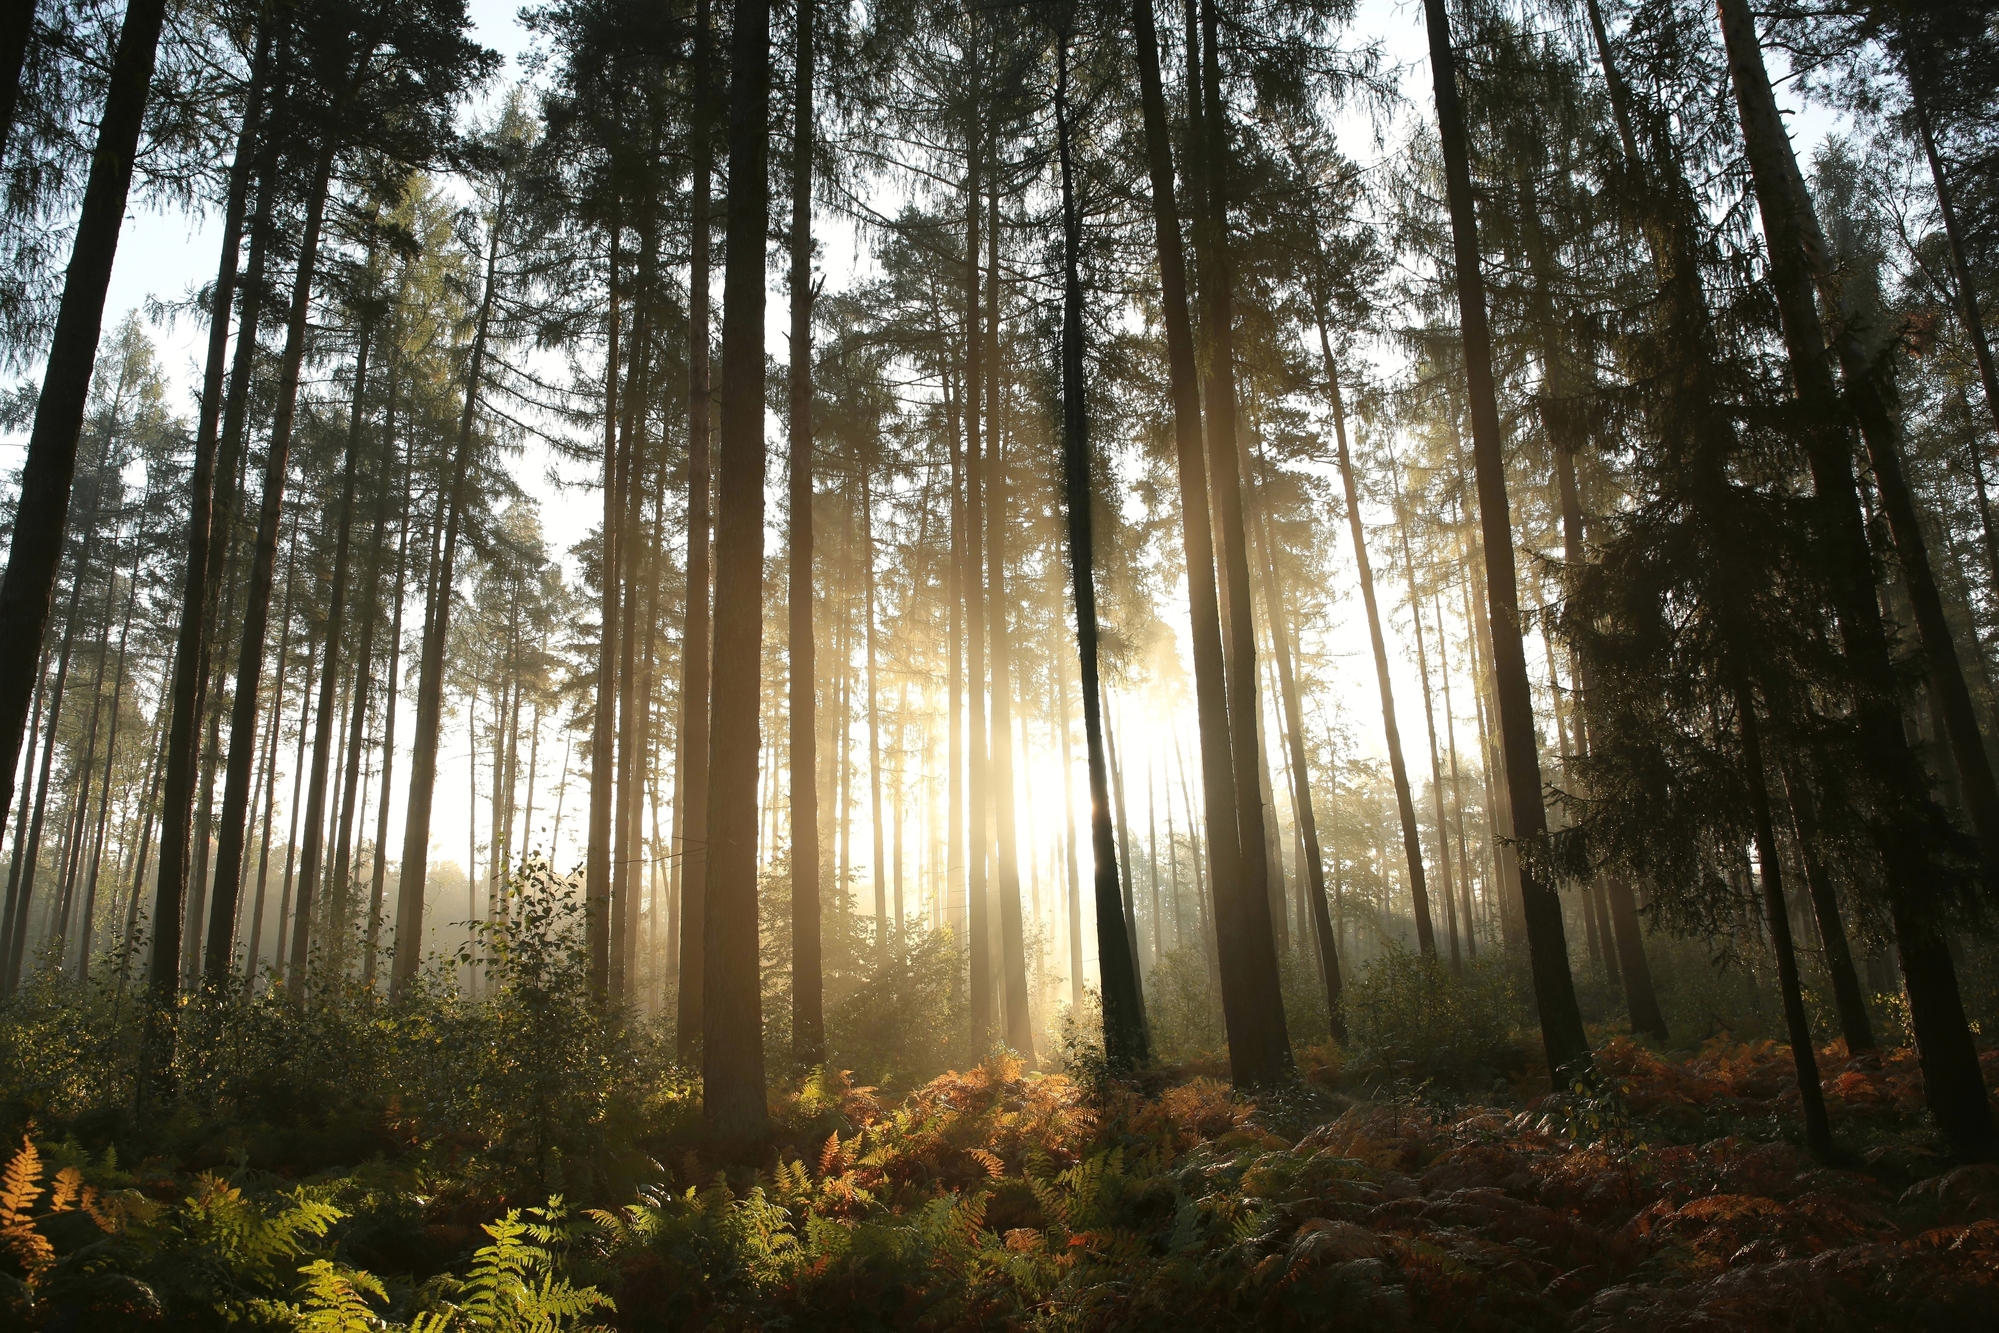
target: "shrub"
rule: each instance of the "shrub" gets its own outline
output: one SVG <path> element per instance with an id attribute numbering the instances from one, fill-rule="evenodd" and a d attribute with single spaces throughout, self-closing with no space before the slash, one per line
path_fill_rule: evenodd
<path id="1" fill-rule="evenodd" d="M 1520 1072 L 1527 1060 L 1514 1028 L 1524 1009 L 1505 959 L 1487 953 L 1456 971 L 1446 962 L 1394 948 L 1354 971 L 1347 979 L 1341 1001 L 1349 1035 L 1348 1072 L 1370 1082 L 1433 1082 L 1458 1091 L 1479 1092 L 1490 1090 L 1496 1081 Z"/>

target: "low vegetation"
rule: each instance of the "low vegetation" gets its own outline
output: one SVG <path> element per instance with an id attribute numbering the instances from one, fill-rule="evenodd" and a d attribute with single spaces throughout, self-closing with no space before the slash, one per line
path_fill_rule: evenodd
<path id="1" fill-rule="evenodd" d="M 1348 985 L 1348 1043 L 1305 1048 L 1293 1083 L 1249 1098 L 1234 1093 L 1213 1053 L 1110 1081 L 1089 1041 L 1071 1040 L 1064 1073 L 1033 1070 L 1006 1053 L 884 1090 L 837 1068 L 812 1070 L 771 1091 L 774 1140 L 750 1154 L 719 1155 L 701 1125 L 698 1082 L 672 1060 L 669 1034 L 601 1015 L 574 974 L 588 963 L 568 880 L 527 881 L 512 932 L 489 937 L 478 988 L 435 986 L 392 1004 L 365 987 L 325 985 L 304 1005 L 273 992 L 189 1001 L 176 1063 L 143 1116 L 134 1110 L 141 1030 L 112 980 L 86 995 L 51 981 L 0 1009 L 0 1125 L 10 1137 L 0 1188 L 3 1322 L 20 1328 L 563 1329 L 1303 1327 L 1584 1330 L 1969 1326 L 1999 1287 L 1999 1167 L 1952 1163 L 1924 1120 L 1919 1068 L 1907 1049 L 1850 1059 L 1838 1042 L 1817 1052 L 1843 1158 L 1828 1166 L 1800 1149 L 1794 1061 L 1781 1045 L 1722 1034 L 1675 1052 L 1601 1032 L 1593 1082 L 1551 1091 L 1504 958 L 1464 971 L 1391 954 Z M 903 1074 L 908 1052 L 876 1053 L 878 1016 L 834 1005 L 831 1039 Z"/>

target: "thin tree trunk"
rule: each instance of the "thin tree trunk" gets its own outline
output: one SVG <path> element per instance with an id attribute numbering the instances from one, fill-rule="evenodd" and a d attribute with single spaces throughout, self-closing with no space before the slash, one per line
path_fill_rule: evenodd
<path id="1" fill-rule="evenodd" d="M 887 911 L 886 854 L 881 775 L 881 756 L 877 661 L 875 545 L 873 538 L 873 504 L 866 460 L 857 458 L 860 494 L 866 700 L 870 771 L 871 827 L 871 875 L 877 949 L 887 947 Z"/>
<path id="2" fill-rule="evenodd" d="M 1099 627 L 1095 597 L 1091 465 L 1085 386 L 1081 277 L 1079 272 L 1080 220 L 1074 193 L 1067 100 L 1069 33 L 1058 34 L 1058 80 L 1056 98 L 1064 230 L 1064 318 L 1062 340 L 1062 407 L 1064 486 L 1091 804 L 1091 825 L 1106 1061 L 1114 1072 L 1127 1072 L 1149 1061 L 1149 1042 L 1141 986 L 1122 909 L 1117 854 L 1112 831 L 1098 662 Z"/>
<path id="3" fill-rule="evenodd" d="M 992 704 L 992 760 L 990 777 L 997 844 L 995 864 L 999 901 L 1002 1014 L 1008 1047 L 1031 1065 L 1035 1057 L 1026 968 L 1015 811 L 1011 647 L 1007 617 L 1006 525 L 1010 516 L 999 382 L 998 327 L 999 311 L 998 198 L 989 194 L 988 241 L 988 334 L 992 341 L 987 400 L 987 446 L 990 462 L 987 483 L 988 618 L 991 642 Z"/>
<path id="4" fill-rule="evenodd" d="M 1450 763 L 1452 804 L 1458 840 L 1460 880 L 1462 885 L 1463 936 L 1467 959 L 1476 960 L 1477 954 L 1472 879 L 1468 840 L 1465 827 L 1461 774 L 1456 743 L 1447 645 L 1441 608 L 1441 595 L 1433 588 L 1433 613 L 1437 628 L 1439 675 L 1442 685 L 1446 726 L 1446 746 Z"/>
<path id="5" fill-rule="evenodd" d="M 288 955 L 286 947 L 292 920 L 291 908 L 297 846 L 297 836 L 305 771 L 305 754 L 312 700 L 309 684 L 317 650 L 316 629 L 309 629 L 302 673 L 307 686 L 301 690 L 297 745 L 294 763 L 294 789 L 288 805 L 289 815 L 285 870 L 280 899 L 273 953 L 273 985 L 282 984 L 287 970 Z"/>
<path id="6" fill-rule="evenodd" d="M 1398 480 L 1398 509 L 1397 526 L 1404 559 L 1422 690 L 1428 750 L 1432 775 L 1433 801 L 1437 835 L 1438 863 L 1453 970 L 1461 969 L 1461 961 L 1455 900 L 1451 878 L 1449 832 L 1446 817 L 1443 779 L 1437 740 L 1423 623 L 1412 552 L 1407 529 L 1408 516 L 1401 508 Z"/>
<path id="7" fill-rule="evenodd" d="M 1101 703 L 1103 708 L 1106 754 L 1111 783 L 1119 862 L 1121 902 L 1127 940 L 1130 946 L 1132 971 L 1143 983 L 1143 975 L 1139 960 L 1133 879 L 1134 871 L 1122 768 L 1119 759 L 1117 743 L 1117 726 L 1111 710 L 1107 686 L 1100 685 Z"/>
<path id="8" fill-rule="evenodd" d="M 333 861 L 332 882 L 342 897 L 342 918 L 348 914 L 352 890 L 351 884 L 358 783 L 362 769 L 366 723 L 371 696 L 375 634 L 380 615 L 381 563 L 395 487 L 395 427 L 396 365 L 390 362 L 383 423 L 383 446 L 376 477 L 377 496 L 362 590 L 365 598 L 354 657 L 355 675 L 346 750 L 344 790 Z M 380 899 L 372 894 L 364 929 L 364 981 L 372 984 L 379 931 Z M 386 806 L 386 785 L 380 800 Z M 378 864 L 382 845 L 377 841 Z"/>
<path id="9" fill-rule="evenodd" d="M 1419 950 L 1425 957 L 1435 958 L 1437 954 L 1417 818 L 1399 732 L 1390 670 L 1370 562 L 1366 550 L 1359 495 L 1348 448 L 1343 400 L 1324 310 L 1316 311 L 1318 331 L 1327 379 L 1327 390 L 1334 417 L 1338 465 L 1346 502 L 1349 532 L 1354 546 L 1357 575 L 1366 614 L 1409 880 Z"/>
<path id="10" fill-rule="evenodd" d="M 1325 902 L 1325 862 L 1319 851 L 1319 818 L 1311 806 L 1311 774 L 1305 762 L 1305 711 L 1297 693 L 1297 677 L 1291 668 L 1291 616 L 1283 601 L 1283 582 L 1277 578 L 1277 557 L 1267 522 L 1258 522 L 1259 534 L 1263 540 L 1263 585 L 1277 667 L 1277 688 L 1282 696 L 1291 771 L 1291 806 L 1297 820 L 1297 834 L 1305 850 L 1305 895 L 1311 916 L 1311 932 L 1319 948 L 1319 983 L 1325 987 L 1325 1010 L 1334 1042 L 1347 1040 L 1347 1024 L 1339 1011 L 1339 994 L 1344 985 L 1339 972 L 1339 941 L 1333 937 L 1333 919 Z M 1176 870 L 1172 880 L 1176 888 L 1180 877 Z M 1171 823 L 1171 809 L 1167 809 L 1167 823 Z"/>
<path id="11" fill-rule="evenodd" d="M 1822 1160 L 1832 1157 L 1833 1143 L 1807 1015 L 1804 1006 L 1768 795 L 1759 725 L 1748 690 L 1739 684 L 1734 691 L 1738 726 L 1744 754 L 1744 777 L 1749 798 L 1766 926 L 1777 965 L 1783 1009 L 1797 1077 L 1808 1149 Z"/>
<path id="12" fill-rule="evenodd" d="M 1824 963 L 1834 992 L 1835 1007 L 1850 1054 L 1876 1049 L 1876 1042 L 1834 886 L 1818 852 L 1819 832 L 1810 793 L 1794 776 L 1790 763 L 1779 763 L 1792 818 L 1793 833 L 1800 851 L 1807 885 L 1821 939 Z"/>
<path id="13" fill-rule="evenodd" d="M 1056 687 L 1056 712 L 1059 719 L 1065 822 L 1064 850 L 1067 894 L 1071 1008 L 1079 1014 L 1083 1003 L 1083 967 L 1081 909 L 1081 894 L 1073 800 L 1073 769 L 1067 677 L 1057 661 L 1051 661 L 1050 668 Z"/>
<path id="14" fill-rule="evenodd" d="M 264 792 L 264 809 L 259 848 L 257 877 L 245 969 L 245 989 L 255 985 L 261 951 L 276 783 L 277 752 L 280 740 L 288 655 L 290 649 L 294 590 L 297 572 L 297 545 L 299 525 L 295 512 L 287 560 L 287 576 L 280 618 L 280 640 L 274 661 L 273 690 L 269 726 L 264 747 L 262 785 Z"/>
<path id="15" fill-rule="evenodd" d="M 1438 117 L 1453 235 L 1456 282 L 1464 348 L 1495 671 L 1495 702 L 1509 788 L 1513 837 L 1531 845 L 1547 835 L 1531 691 L 1522 646 L 1510 516 L 1477 229 L 1469 168 L 1465 119 L 1460 104 L 1445 0 L 1425 0 Z M 1530 863 L 1520 867 L 1524 921 L 1535 997 L 1550 1073 L 1558 1087 L 1588 1066 L 1590 1051 L 1570 974 L 1561 904 L 1556 891 Z"/>
<path id="16" fill-rule="evenodd" d="M 86 524 L 76 569 L 72 576 L 72 594 L 48 709 L 48 725 L 27 839 L 24 867 L 9 934 L 10 946 L 5 963 L 4 986 L 0 986 L 0 994 L 13 995 L 21 980 L 34 883 L 37 875 L 49 787 L 75 633 L 80 620 L 81 592 L 87 578 L 94 528 Z M 96 510 L 95 486 L 86 514 Z"/>
<path id="17" fill-rule="evenodd" d="M 372 988 L 376 974 L 386 883 L 387 864 L 386 851 L 395 749 L 395 726 L 400 683 L 400 670 L 410 517 L 406 507 L 399 528 L 397 560 L 383 718 L 382 755 L 378 802 L 375 853 L 370 892 L 370 922 L 365 944 L 363 982 Z M 403 470 L 403 491 L 408 492 L 413 470 L 407 448 Z"/>
<path id="18" fill-rule="evenodd" d="M 802 0 L 797 9 L 790 273 L 788 644 L 789 686 L 789 791 L 791 827 L 792 1041 L 794 1062 L 807 1068 L 825 1060 L 817 733 L 817 660 L 813 611 L 814 501 L 811 231 L 815 4 Z"/>
<path id="19" fill-rule="evenodd" d="M 762 655 L 763 566 L 765 241 L 770 216 L 767 172 L 771 40 L 769 0 L 738 0 L 732 39 L 723 349 L 723 397 L 717 526 L 713 689 L 705 900 L 703 1110 L 711 1132 L 724 1141 L 760 1141 L 768 1134 L 758 956 L 755 807 Z"/>
<path id="20" fill-rule="evenodd" d="M 115 586 L 115 569 L 107 565 L 104 610 L 89 693 L 91 708 L 80 759 L 73 760 L 72 770 L 77 779 L 77 789 L 71 803 L 65 838 L 56 919 L 46 939 L 54 945 L 53 965 L 60 971 L 66 959 L 70 923 L 76 890 L 90 829 L 89 806 L 96 766 L 96 746 L 103 701 L 102 682 L 109 656 L 110 612 Z"/>
<path id="21" fill-rule="evenodd" d="M 600 999 L 608 996 L 610 968 L 610 918 L 612 898 L 612 834 L 615 767 L 618 632 L 620 611 L 618 568 L 622 506 L 622 456 L 618 446 L 621 289 L 619 283 L 622 220 L 614 218 L 610 230 L 603 459 L 603 505 L 599 552 L 600 626 L 586 841 L 586 924 L 592 993 Z"/>
<path id="22" fill-rule="evenodd" d="M 278 394 L 266 459 L 255 546 L 249 577 L 231 718 L 230 744 L 225 768 L 223 802 L 216 844 L 213 909 L 210 914 L 204 970 L 211 986 L 225 981 L 233 951 L 235 887 L 241 880 L 257 723 L 258 697 L 266 645 L 266 630 L 289 465 L 289 453 L 323 217 L 335 144 L 330 138 L 321 145 L 312 180 L 279 375 Z M 310 902 L 310 879 L 300 879 L 300 928 L 294 934 L 293 972 L 301 972 L 306 961 L 299 940 L 309 940 L 306 909 Z"/>
<path id="23" fill-rule="evenodd" d="M 49 699 L 48 670 L 55 646 L 44 643 L 36 670 L 39 683 L 32 706 L 18 783 L 23 798 L 17 810 L 4 909 L 0 907 L 0 987 L 5 987 L 14 931 L 14 919 L 21 883 L 31 801 L 26 796 L 32 790 L 36 757 L 43 742 L 42 718 Z"/>
<path id="24" fill-rule="evenodd" d="M 312 764 L 307 791 L 305 844 L 301 856 L 299 908 L 301 922 L 306 920 L 321 870 L 330 766 L 333 756 L 338 687 L 348 588 L 353 522 L 361 449 L 361 433 L 372 325 L 365 319 L 359 329 L 353 395 L 343 469 L 321 671 Z M 332 938 L 326 943 L 336 969 L 345 950 L 346 884 L 339 874 L 326 886 L 333 899 L 328 917 Z M 291 961 L 295 975 L 305 966 L 310 942 L 307 930 L 294 931 Z M 364 697 L 368 662 L 358 657 L 357 698 Z M 354 741 L 357 746 L 362 728 L 357 710 Z M 222 907 L 222 885 L 217 885 L 217 910 Z M 343 826 L 351 830 L 351 812 L 343 816 Z M 234 739 L 230 763 L 234 766 Z"/>
<path id="25" fill-rule="evenodd" d="M 969 57 L 973 92 L 968 122 L 964 416 L 966 441 L 965 593 L 968 761 L 967 930 L 973 1052 L 983 1054 L 995 1035 L 988 882 L 993 847 L 987 711 L 984 474 L 981 431 L 984 343 L 980 302 L 981 151 L 978 53 L 974 44 Z"/>
<path id="26" fill-rule="evenodd" d="M 119 718 L 126 673 L 126 653 L 137 594 L 141 543 L 136 529 L 133 567 L 128 582 L 128 597 L 118 643 L 98 815 L 81 914 L 78 962 L 78 978 L 88 980 L 97 885 L 104 849 L 117 748 Z"/>
<path id="27" fill-rule="evenodd" d="M 703 1027 L 707 809 L 709 777 L 711 613 L 710 542 L 711 431 L 710 422 L 710 272 L 712 165 L 711 95 L 706 76 L 711 38 L 708 0 L 697 0 L 694 116 L 695 179 L 692 202 L 689 326 L 689 470 L 687 588 L 684 631 L 680 741 L 681 767 L 676 780 L 681 806 L 681 892 L 677 1028 L 680 1061 L 691 1064 L 698 1053 Z"/>
<path id="28" fill-rule="evenodd" d="M 644 436 L 652 345 L 651 322 L 642 304 L 634 319 L 633 346 L 625 384 L 623 514 L 616 566 L 623 590 L 619 636 L 618 719 L 609 940 L 608 998 L 616 1004 L 626 1001 L 632 936 L 636 834 L 633 795 L 638 769 L 642 717 L 638 696 L 638 614 L 645 541 L 643 510 L 649 468 Z M 649 222 L 644 231 L 637 287 L 642 299 L 653 291 L 656 272 L 656 242 Z"/>
<path id="29" fill-rule="evenodd" d="M 391 977 L 392 994 L 404 995 L 416 977 L 422 935 L 432 808 L 442 714 L 445 656 L 452 598 L 455 561 L 467 485 L 475 448 L 478 403 L 494 301 L 499 244 L 509 218 L 509 197 L 504 191 L 497 200 L 486 257 L 483 285 L 467 365 L 464 402 L 450 475 L 444 479 L 439 499 L 444 518 L 441 546 L 431 578 L 431 595 L 426 610 L 411 769 L 399 880 L 396 948 Z"/>
<path id="30" fill-rule="evenodd" d="M 157 889 L 154 914 L 155 973 L 162 958 L 178 958 L 182 948 L 181 919 L 187 897 L 199 735 L 211 648 L 206 636 L 210 628 L 211 592 L 218 570 L 211 567 L 226 549 L 226 534 L 214 530 L 233 521 L 233 506 L 225 493 L 222 513 L 216 513 L 217 491 L 233 492 L 235 464 L 226 458 L 218 471 L 217 444 L 223 399 L 229 320 L 237 284 L 237 270 L 251 166 L 262 116 L 263 64 L 270 46 L 269 25 L 262 25 L 232 166 L 217 279 L 211 299 L 211 320 L 191 479 L 187 546 L 174 665 L 165 768 L 165 805 L 161 833 L 160 882 Z M 262 275 L 263 248 L 261 233 L 253 242 L 253 264 L 238 332 L 239 341 L 254 344 Z M 268 230 L 269 175 L 260 172 L 257 232 Z M 247 350 L 239 347 L 239 362 L 247 362 Z"/>

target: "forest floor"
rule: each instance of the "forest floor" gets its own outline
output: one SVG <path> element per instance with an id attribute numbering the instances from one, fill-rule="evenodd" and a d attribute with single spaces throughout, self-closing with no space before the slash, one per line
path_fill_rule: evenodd
<path id="1" fill-rule="evenodd" d="M 1952 1165 L 1923 1130 L 1919 1073 L 1907 1050 L 1849 1060 L 1839 1044 L 1820 1052 L 1843 1164 L 1821 1165 L 1798 1148 L 1797 1092 L 1786 1047 L 1713 1041 L 1694 1058 L 1667 1060 L 1623 1038 L 1599 1046 L 1599 1087 L 1483 1105 L 1343 1071 L 1331 1046 L 1302 1052 L 1300 1084 L 1267 1097 L 1240 1099 L 1211 1071 L 1185 1067 L 1130 1085 L 1089 1085 L 998 1058 L 890 1100 L 837 1076 L 812 1076 L 778 1102 L 776 1151 L 729 1163 L 706 1155 L 691 1127 L 685 1082 L 656 1087 L 639 1120 L 638 1183 L 579 1212 L 472 1173 L 477 1133 L 415 1147 L 394 1098 L 378 1108 L 386 1141 L 412 1143 L 409 1154 L 300 1177 L 252 1169 L 240 1145 L 202 1171 L 162 1156 L 126 1169 L 67 1134 L 15 1155 L 0 1186 L 0 1322 L 29 1327 L 571 1328 L 1250 1328 L 1676 1330 L 1991 1329 L 1999 1296 L 1999 1165 Z M 1999 1083 L 1999 1052 L 1986 1052 L 1987 1086 Z"/>

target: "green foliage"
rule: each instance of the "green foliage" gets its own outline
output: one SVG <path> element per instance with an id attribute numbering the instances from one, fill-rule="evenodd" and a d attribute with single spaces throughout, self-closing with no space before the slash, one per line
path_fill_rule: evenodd
<path id="1" fill-rule="evenodd" d="M 468 1275 L 454 1284 L 449 1302 L 425 1312 L 415 1325 L 423 1333 L 444 1333 L 448 1330 L 478 1330 L 482 1333 L 553 1333 L 572 1328 L 593 1311 L 612 1308 L 611 1300 L 591 1286 L 576 1287 L 562 1273 L 562 1257 L 577 1235 L 558 1196 L 542 1208 L 514 1209 L 482 1228 L 491 1240 L 475 1252 Z"/>
<path id="2" fill-rule="evenodd" d="M 371 1333 L 380 1326 L 370 1302 L 387 1302 L 387 1293 L 379 1281 L 367 1273 L 341 1267 L 326 1259 L 318 1259 L 301 1269 L 301 1296 L 294 1326 L 301 1333 Z"/>
<path id="3" fill-rule="evenodd" d="M 1349 1033 L 1349 1070 L 1374 1080 L 1412 1083 L 1433 1080 L 1462 1091 L 1486 1091 L 1527 1063 L 1514 1035 L 1523 1013 L 1513 973 L 1506 960 L 1489 952 L 1455 970 L 1445 961 L 1393 948 L 1349 974 L 1341 1000 Z"/>
<path id="4" fill-rule="evenodd" d="M 864 1081 L 898 1093 L 967 1060 L 968 999 L 961 977 L 961 946 L 950 932 L 913 923 L 898 937 L 892 936 L 885 948 L 860 947 L 850 967 L 829 978 L 826 1006 L 827 1039 L 832 1061 L 853 1071 Z"/>

